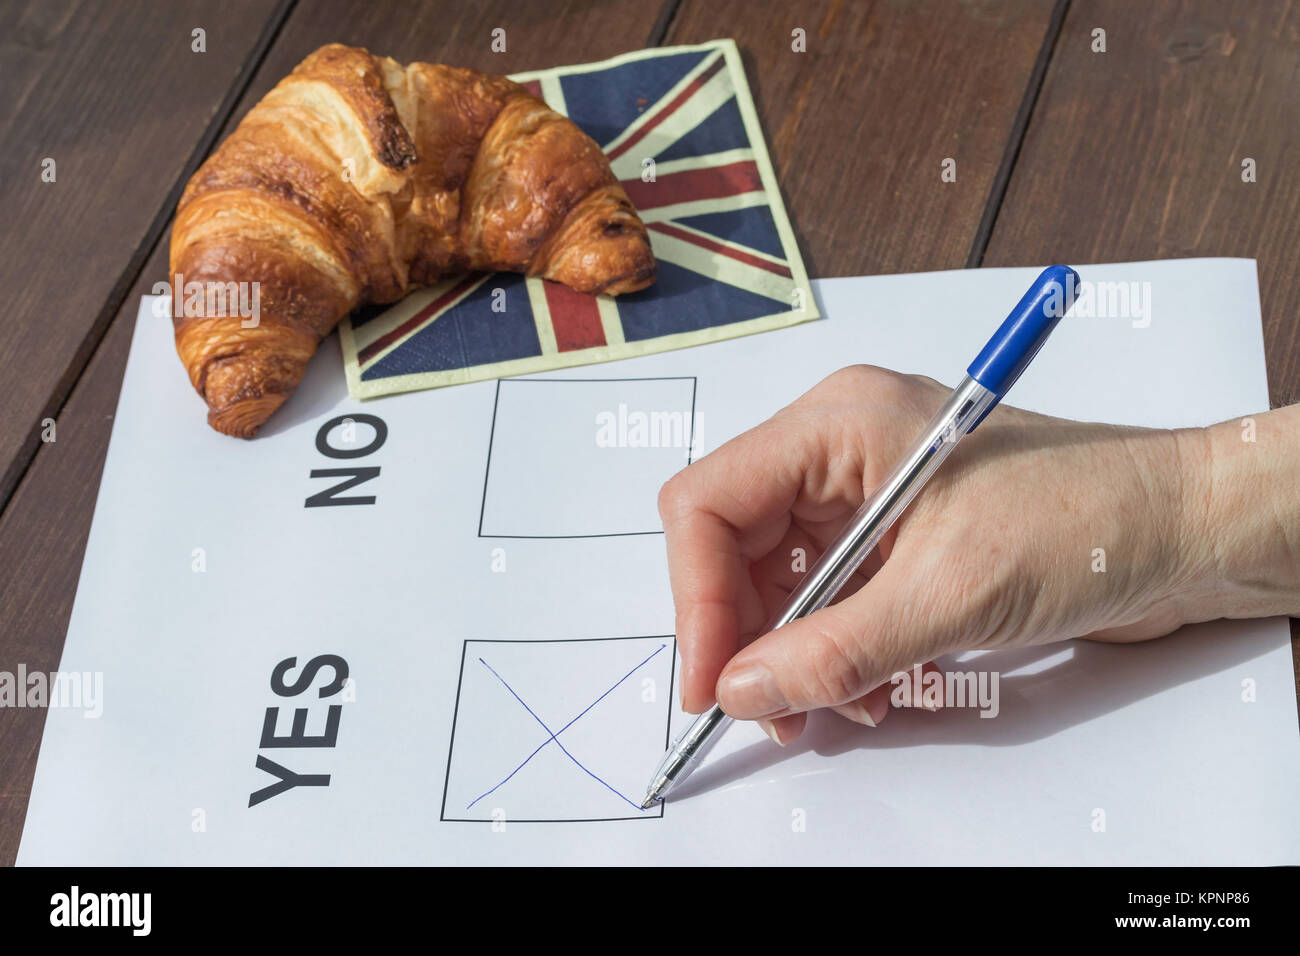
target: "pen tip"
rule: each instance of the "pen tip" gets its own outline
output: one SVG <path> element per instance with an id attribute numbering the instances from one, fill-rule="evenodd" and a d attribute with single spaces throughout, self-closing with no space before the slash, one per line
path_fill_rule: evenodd
<path id="1" fill-rule="evenodd" d="M 658 796 L 652 792 L 648 792 L 641 805 L 641 810 L 647 810 L 653 807 L 659 800 Z"/>

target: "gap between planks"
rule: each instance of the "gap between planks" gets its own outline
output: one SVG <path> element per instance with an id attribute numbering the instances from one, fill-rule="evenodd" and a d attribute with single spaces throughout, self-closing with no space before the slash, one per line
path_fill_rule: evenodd
<path id="1" fill-rule="evenodd" d="M 107 335 L 108 331 L 166 231 L 185 185 L 215 145 L 217 139 L 297 4 L 297 0 L 282 0 L 268 19 L 235 79 L 200 138 L 143 237 L 113 286 L 72 361 L 52 390 L 44 408 L 30 431 L 29 451 L 20 451 L 1 486 L 5 489 L 0 500 L 0 518 L 5 513 L 43 446 L 35 437 L 39 434 L 41 421 L 47 418 L 58 419 Z"/>

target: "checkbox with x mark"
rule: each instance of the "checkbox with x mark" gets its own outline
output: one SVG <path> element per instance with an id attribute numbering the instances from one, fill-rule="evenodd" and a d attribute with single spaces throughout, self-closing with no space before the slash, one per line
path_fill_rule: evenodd
<path id="1" fill-rule="evenodd" d="M 568 822 L 659 818 L 662 806 L 643 812 L 637 803 L 647 776 L 667 745 L 672 696 L 675 642 L 672 636 L 528 641 L 465 641 L 441 818 L 445 821 Z"/>

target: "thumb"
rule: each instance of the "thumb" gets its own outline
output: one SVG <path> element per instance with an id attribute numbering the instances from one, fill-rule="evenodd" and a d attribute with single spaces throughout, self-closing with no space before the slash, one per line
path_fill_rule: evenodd
<path id="1" fill-rule="evenodd" d="M 724 668 L 715 690 L 720 707 L 736 719 L 769 718 L 844 704 L 857 699 L 889 680 L 893 674 L 952 650 L 943 635 L 960 629 L 941 627 L 930 616 L 911 613 L 921 597 L 919 591 L 924 582 L 908 572 L 906 561 L 888 560 L 864 587 L 845 599 L 765 635 L 738 652 Z"/>

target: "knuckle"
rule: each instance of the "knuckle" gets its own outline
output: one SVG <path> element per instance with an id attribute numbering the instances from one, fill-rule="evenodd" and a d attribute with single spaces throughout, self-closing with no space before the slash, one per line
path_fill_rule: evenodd
<path id="1" fill-rule="evenodd" d="M 665 522 L 669 522 L 679 517 L 689 511 L 692 505 L 692 493 L 685 477 L 685 471 L 674 476 L 664 483 L 659 492 L 657 500 L 658 509 L 661 519 Z"/>
<path id="2" fill-rule="evenodd" d="M 859 697 L 863 689 L 862 672 L 853 650 L 853 642 L 847 629 L 837 625 L 832 625 L 830 620 L 822 620 L 818 625 L 808 656 L 808 690 L 818 704 L 825 706 L 844 703 Z"/>
<path id="3" fill-rule="evenodd" d="M 823 381 L 828 389 L 857 391 L 871 388 L 889 374 L 881 368 L 865 364 L 854 364 L 840 369 L 834 372 Z"/>
<path id="4" fill-rule="evenodd" d="M 915 385 L 913 377 L 872 365 L 857 364 L 842 368 L 831 374 L 816 387 L 819 397 L 831 401 L 841 402 L 848 398 L 856 404 L 864 402 L 883 405 L 905 405 L 914 394 Z"/>

